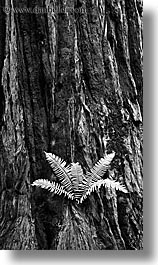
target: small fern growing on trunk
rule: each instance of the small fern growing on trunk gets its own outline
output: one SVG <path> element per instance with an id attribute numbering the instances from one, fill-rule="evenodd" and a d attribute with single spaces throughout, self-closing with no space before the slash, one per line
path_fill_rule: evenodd
<path id="1" fill-rule="evenodd" d="M 71 163 L 70 165 L 66 165 L 66 162 L 59 157 L 53 154 L 45 152 L 46 158 L 50 165 L 53 171 L 57 177 L 60 183 L 52 182 L 48 180 L 44 179 L 39 179 L 33 182 L 32 186 L 37 186 L 59 195 L 63 194 L 68 197 L 68 199 L 74 200 L 78 203 L 82 203 L 90 194 L 96 190 L 99 190 L 101 186 L 112 189 L 119 190 L 125 193 L 127 193 L 125 186 L 114 180 L 108 179 L 101 179 L 109 167 L 110 164 L 114 157 L 115 153 L 107 154 L 102 158 L 92 167 L 90 171 L 84 174 L 81 166 L 78 162 L 76 163 Z"/>

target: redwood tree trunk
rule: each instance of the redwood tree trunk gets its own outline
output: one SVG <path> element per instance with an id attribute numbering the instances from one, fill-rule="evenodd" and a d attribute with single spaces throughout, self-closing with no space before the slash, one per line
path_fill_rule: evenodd
<path id="1" fill-rule="evenodd" d="M 143 208 L 142 143 L 142 112 L 143 108 L 142 95 L 143 87 L 142 64 L 142 0 L 37 0 L 30 4 L 29 0 L 2 0 L 2 6 L 6 7 L 0 10 L 0 157 L 0 249 L 94 249 L 139 250 L 143 248 L 143 234 L 142 230 L 143 220 Z M 95 193 L 87 199 L 79 208 L 66 202 L 62 198 L 39 189 L 32 189 L 31 184 L 35 179 L 42 178 L 55 179 L 45 159 L 43 151 L 51 152 L 61 157 L 68 162 L 79 162 L 86 171 L 107 152 L 115 151 L 116 155 L 106 176 L 123 183 L 128 190 L 128 194 L 117 193 L 113 194 L 109 191 L 101 190 L 100 194 Z"/>

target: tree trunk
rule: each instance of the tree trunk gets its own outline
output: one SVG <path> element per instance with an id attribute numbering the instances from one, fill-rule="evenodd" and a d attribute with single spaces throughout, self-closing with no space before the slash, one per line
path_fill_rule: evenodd
<path id="1" fill-rule="evenodd" d="M 2 4 L 5 8 L 0 8 L 0 163 L 0 249 L 84 249 L 139 250 L 143 248 L 143 213 L 142 146 L 142 114 L 143 106 L 142 95 L 143 87 L 142 64 L 142 0 L 136 0 L 43 0 L 37 0 L 30 4 L 29 0 L 2 0 Z M 115 150 L 115 157 L 105 177 L 116 180 L 124 184 L 129 194 L 115 193 L 101 189 L 101 193 L 95 192 L 79 206 L 74 205 L 60 197 L 39 189 L 32 188 L 30 184 L 35 180 L 41 178 L 56 179 L 44 157 L 44 151 L 51 152 L 61 157 L 69 163 L 78 161 L 86 171 L 102 157 L 105 151 L 109 153 Z"/>

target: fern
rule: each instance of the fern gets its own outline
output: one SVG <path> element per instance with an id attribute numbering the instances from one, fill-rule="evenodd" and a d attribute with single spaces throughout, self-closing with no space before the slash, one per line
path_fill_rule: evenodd
<path id="1" fill-rule="evenodd" d="M 113 180 L 107 179 L 101 179 L 107 170 L 111 162 L 114 157 L 115 153 L 107 154 L 96 163 L 88 173 L 84 175 L 81 165 L 77 162 L 66 166 L 66 162 L 57 156 L 53 154 L 45 152 L 46 158 L 50 165 L 60 182 L 60 184 L 44 179 L 40 179 L 33 182 L 32 186 L 40 187 L 45 189 L 56 194 L 61 195 L 63 194 L 72 200 L 76 200 L 78 203 L 82 203 L 86 199 L 88 195 L 95 191 L 99 191 L 100 187 L 103 186 L 107 188 L 119 190 L 125 193 L 127 193 L 126 187 L 120 184 L 120 183 Z"/>

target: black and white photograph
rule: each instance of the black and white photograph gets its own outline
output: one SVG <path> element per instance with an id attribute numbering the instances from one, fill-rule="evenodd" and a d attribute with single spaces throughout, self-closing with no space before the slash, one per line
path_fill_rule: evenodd
<path id="1" fill-rule="evenodd" d="M 107 250 L 127 250 L 138 251 L 143 250 L 143 70 L 143 0 L 4 0 L 0 0 L 0 250 Z"/>

